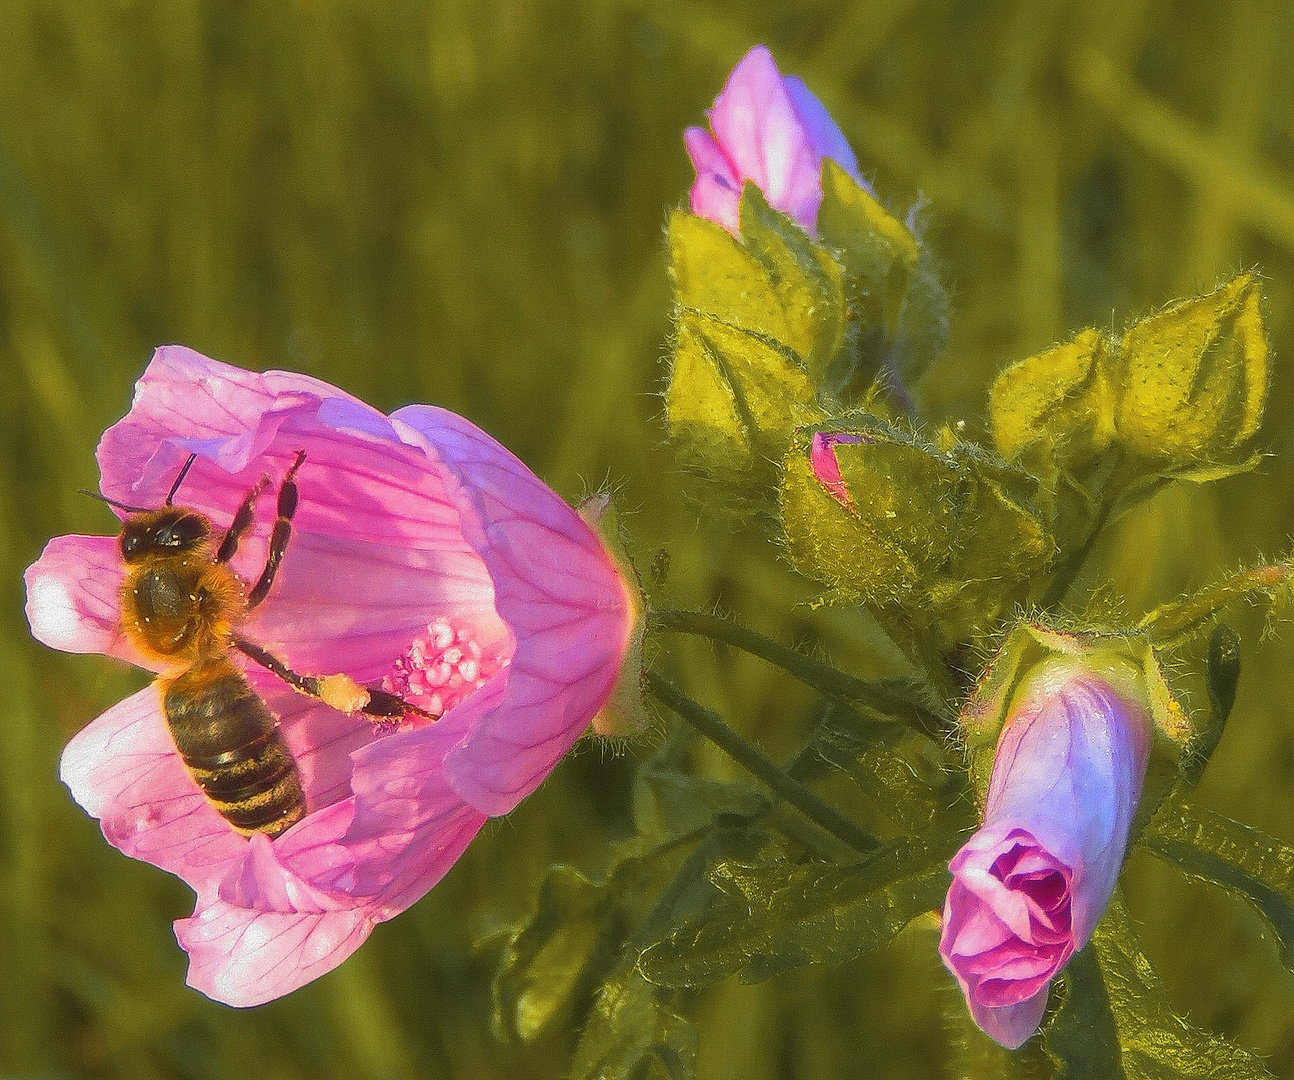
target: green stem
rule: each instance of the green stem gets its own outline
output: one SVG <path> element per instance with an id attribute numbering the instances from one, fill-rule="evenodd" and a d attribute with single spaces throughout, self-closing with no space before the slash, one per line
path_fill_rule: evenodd
<path id="1" fill-rule="evenodd" d="M 680 632 L 702 636 L 731 645 L 783 669 L 799 681 L 829 698 L 861 703 L 883 714 L 900 720 L 929 737 L 942 739 L 947 731 L 947 721 L 923 702 L 891 683 L 867 681 L 849 675 L 826 663 L 770 639 L 721 616 L 701 612 L 653 608 L 648 614 L 648 627 L 665 632 Z"/>
<path id="2" fill-rule="evenodd" d="M 728 726 L 719 715 L 689 698 L 668 679 L 649 669 L 644 675 L 647 690 L 660 701 L 764 783 L 779 796 L 821 827 L 861 854 L 869 855 L 881 846 L 880 842 L 809 789 L 789 776 L 772 761 Z"/>
<path id="3" fill-rule="evenodd" d="M 1177 647 L 1205 630 L 1216 616 L 1230 603 L 1243 597 L 1272 596 L 1292 575 L 1288 564 L 1272 564 L 1247 568 L 1229 575 L 1223 580 L 1212 583 L 1188 597 L 1160 605 L 1141 620 L 1137 628 L 1147 631 L 1158 648 Z"/>
<path id="4" fill-rule="evenodd" d="M 1151 498 L 1173 481 L 1171 477 L 1158 477 L 1145 483 L 1130 495 L 1122 495 L 1105 502 L 1089 533 L 1081 546 L 1061 562 L 1052 573 L 1047 589 L 1039 600 L 1039 608 L 1046 610 L 1056 606 L 1066 595 L 1105 528 L 1137 504 Z"/>

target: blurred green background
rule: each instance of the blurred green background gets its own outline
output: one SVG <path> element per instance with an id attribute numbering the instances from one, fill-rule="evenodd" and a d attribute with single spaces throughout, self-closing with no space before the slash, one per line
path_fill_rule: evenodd
<path id="1" fill-rule="evenodd" d="M 671 551 L 670 602 L 727 608 L 784 639 L 816 640 L 864 674 L 869 664 L 845 616 L 787 610 L 807 597 L 766 540 L 712 527 L 680 492 L 657 417 L 669 321 L 661 226 L 692 182 L 680 129 L 700 121 L 735 60 L 761 40 L 832 109 L 881 195 L 902 210 L 921 195 L 953 299 L 952 347 L 918 390 L 930 416 L 980 426 L 990 373 L 1089 324 L 1113 329 L 1248 266 L 1265 273 L 1276 365 L 1262 468 L 1211 488 L 1173 487 L 1121 523 L 1098 552 L 1120 604 L 1133 614 L 1232 565 L 1287 547 L 1294 496 L 1294 134 L 1294 8 L 1282 1 L 821 0 L 773 5 L 639 0 L 5 0 L 0 7 L 0 776 L 0 1078 L 558 1078 L 569 1065 L 573 1030 L 508 1045 L 491 1034 L 489 986 L 502 930 L 528 914 L 545 867 L 560 860 L 595 874 L 630 828 L 629 781 L 651 738 L 616 757 L 594 746 L 571 756 L 533 799 L 485 831 L 447 880 L 335 972 L 277 1004 L 239 1013 L 189 992 L 169 922 L 192 908 L 184 885 L 111 849 L 57 781 L 58 751 L 72 732 L 145 679 L 100 658 L 54 655 L 27 638 L 20 573 L 55 533 L 110 531 L 113 519 L 75 488 L 96 486 L 93 449 L 100 432 L 128 409 L 132 384 L 156 344 L 177 341 L 234 364 L 306 370 L 387 409 L 422 400 L 455 408 L 503 440 L 568 499 L 609 482 L 619 489 L 638 554 Z M 884 953 L 833 972 L 810 969 L 754 987 L 724 984 L 695 999 L 705 1079 L 955 1076 L 940 1008 L 951 993 L 924 922 Z M 1294 1075 L 1294 983 L 1247 907 L 1136 855 L 1125 880 L 1130 907 L 1179 1013 L 1267 1056 L 1276 1075 Z M 1199 794 L 1205 803 L 1294 842 L 1294 633 L 1260 642 L 1261 616 L 1239 611 L 1246 665 L 1236 712 Z M 778 754 L 807 731 L 809 700 L 760 663 L 678 639 L 656 651 L 686 686 Z"/>

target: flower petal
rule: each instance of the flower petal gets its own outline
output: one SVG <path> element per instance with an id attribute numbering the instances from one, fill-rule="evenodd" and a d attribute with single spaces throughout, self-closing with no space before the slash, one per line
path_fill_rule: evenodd
<path id="1" fill-rule="evenodd" d="M 871 192 L 870 187 L 862 177 L 853 150 L 839 127 L 821 102 L 798 76 L 783 76 L 783 85 L 805 130 L 808 141 L 819 161 L 825 158 L 831 158 L 862 187 Z"/>
<path id="2" fill-rule="evenodd" d="M 26 614 L 34 637 L 53 648 L 76 653 L 102 653 L 142 667 L 154 666 L 133 647 L 120 628 L 120 591 L 124 575 L 116 538 L 104 536 L 60 536 L 49 541 L 39 559 L 26 570 L 24 577 L 27 591 Z"/>
<path id="3" fill-rule="evenodd" d="M 765 46 L 756 46 L 736 65 L 709 115 L 714 134 L 741 177 L 755 181 L 771 205 L 782 210 L 806 228 L 814 228 L 820 195 L 821 160 L 816 156 L 772 55 Z"/>
<path id="4" fill-rule="evenodd" d="M 697 174 L 690 195 L 690 209 L 693 214 L 718 223 L 736 235 L 739 230 L 739 202 L 743 183 L 720 146 L 709 133 L 697 126 L 684 131 L 684 142 Z"/>
<path id="5" fill-rule="evenodd" d="M 463 538 L 456 505 L 445 490 L 448 479 L 421 446 L 406 445 L 382 413 L 314 379 L 286 372 L 249 373 L 212 361 L 179 346 L 160 348 L 139 383 L 131 413 L 105 433 L 99 449 L 105 495 L 135 505 L 160 506 L 190 452 L 198 455 L 175 500 L 210 516 L 219 530 L 226 527 L 249 490 L 265 476 L 272 486 L 262 497 L 258 522 L 245 536 L 231 565 L 247 581 L 255 580 L 264 564 L 273 516 L 273 490 L 300 450 L 307 456 L 296 481 L 299 497 L 290 544 L 273 587 L 272 597 L 244 627 L 247 634 L 299 669 L 320 674 L 342 670 L 363 682 L 380 678 L 417 633 L 438 615 L 473 624 L 484 643 L 502 639 L 507 632 L 494 610 L 492 585 L 484 562 Z"/>
<path id="6" fill-rule="evenodd" d="M 1021 1046 L 1037 1031 L 1045 1011 L 1050 987 L 1049 983 L 1033 996 L 1016 1004 L 993 1008 L 980 1005 L 972 998 L 969 1002 L 971 1014 L 979 1027 L 992 1039 L 1007 1049 L 1014 1050 Z"/>
<path id="7" fill-rule="evenodd" d="M 447 872 L 488 817 L 466 802 L 446 774 L 446 756 L 485 715 L 500 706 L 506 686 L 505 670 L 434 724 L 381 737 L 355 753 L 355 816 L 343 840 L 356 865 L 352 889 L 357 895 L 377 897 L 389 917 L 418 899 Z"/>
<path id="8" fill-rule="evenodd" d="M 200 907 L 194 916 L 174 922 L 177 940 L 191 958 L 186 983 L 214 1000 L 238 1007 L 256 1006 L 282 996 L 335 968 L 365 940 L 377 920 L 368 908 L 355 907 L 319 912 L 256 911 L 218 900 Z"/>
<path id="9" fill-rule="evenodd" d="M 419 433 L 460 483 L 449 491 L 459 505 L 464 535 L 484 561 L 493 580 L 497 613 L 516 635 L 516 649 L 506 673 L 506 693 L 498 708 L 482 716 L 461 744 L 449 752 L 445 768 L 451 784 L 472 806 L 489 815 L 505 814 L 536 787 L 581 734 L 611 692 L 633 628 L 633 601 L 609 556 L 589 526 L 506 449 L 464 419 L 435 407 L 416 405 L 399 410 L 391 418 Z"/>
<path id="10" fill-rule="evenodd" d="M 61 777 L 80 806 L 100 821 L 106 839 L 125 853 L 180 876 L 202 899 L 214 897 L 223 878 L 245 855 L 247 843 L 212 809 L 180 759 L 162 715 L 158 690 L 149 686 L 112 707 L 73 737 L 62 752 Z"/>

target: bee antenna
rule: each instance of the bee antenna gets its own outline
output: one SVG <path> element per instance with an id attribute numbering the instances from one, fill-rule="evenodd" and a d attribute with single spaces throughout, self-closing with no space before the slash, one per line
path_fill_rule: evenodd
<path id="1" fill-rule="evenodd" d="M 196 459 L 196 453 L 191 453 L 188 457 L 171 487 L 168 493 L 163 505 L 168 507 L 172 505 L 173 499 L 181 484 Z"/>
<path id="2" fill-rule="evenodd" d="M 148 512 L 148 508 L 144 508 L 128 505 L 109 498 L 97 492 L 90 491 L 89 489 L 79 488 L 78 493 L 97 499 L 121 510 L 132 513 L 143 513 Z"/>

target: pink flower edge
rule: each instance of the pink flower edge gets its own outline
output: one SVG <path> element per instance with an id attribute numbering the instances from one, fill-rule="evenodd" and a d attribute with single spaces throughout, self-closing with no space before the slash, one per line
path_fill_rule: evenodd
<path id="1" fill-rule="evenodd" d="M 739 205 L 742 186 L 748 180 L 756 184 L 772 207 L 788 215 L 810 234 L 814 233 L 822 196 L 821 177 L 823 159 L 831 158 L 861 186 L 870 191 L 860 174 L 854 152 L 827 110 L 799 78 L 782 76 L 769 50 L 763 45 L 752 48 L 733 70 L 709 114 L 711 132 L 698 127 L 686 129 L 683 139 L 698 175 L 690 194 L 691 211 L 739 235 Z"/>

